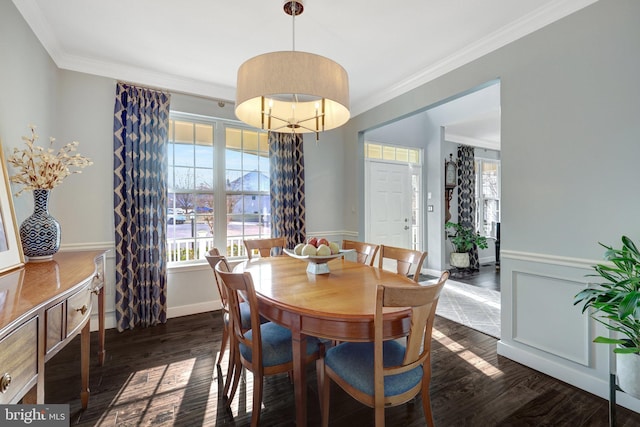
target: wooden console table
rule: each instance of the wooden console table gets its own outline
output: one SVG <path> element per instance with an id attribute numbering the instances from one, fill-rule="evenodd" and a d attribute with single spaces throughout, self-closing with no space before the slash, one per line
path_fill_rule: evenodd
<path id="1" fill-rule="evenodd" d="M 89 398 L 90 318 L 92 307 L 92 294 L 97 295 L 99 320 L 99 364 L 104 363 L 104 285 L 105 251 L 84 251 L 80 252 L 61 252 L 53 256 L 53 260 L 42 262 L 30 262 L 18 269 L 0 274 L 0 404 L 24 402 L 44 404 L 45 363 L 71 341 L 76 335 L 81 334 L 81 401 L 83 410 L 87 407 Z"/>

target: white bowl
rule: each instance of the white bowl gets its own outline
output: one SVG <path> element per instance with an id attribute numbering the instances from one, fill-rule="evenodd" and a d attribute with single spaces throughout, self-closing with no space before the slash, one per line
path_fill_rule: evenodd
<path id="1" fill-rule="evenodd" d="M 345 253 L 353 252 L 355 249 L 349 249 L 345 250 L 341 249 L 339 253 L 325 256 L 297 255 L 293 249 L 286 249 L 285 247 L 284 252 L 293 258 L 299 259 L 308 262 L 307 272 L 313 274 L 326 274 L 330 272 L 327 262 L 333 259 L 339 258 L 343 257 Z"/>

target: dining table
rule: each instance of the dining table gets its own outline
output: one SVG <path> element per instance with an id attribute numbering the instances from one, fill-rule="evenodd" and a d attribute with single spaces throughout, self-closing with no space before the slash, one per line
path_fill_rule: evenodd
<path id="1" fill-rule="evenodd" d="M 241 262 L 234 268 L 234 272 L 250 272 L 257 295 L 260 314 L 267 319 L 290 329 L 292 337 L 293 373 L 296 415 L 296 426 L 307 426 L 307 401 L 306 368 L 302 359 L 306 352 L 306 337 L 310 336 L 338 342 L 344 341 L 361 342 L 374 341 L 374 318 L 377 286 L 381 284 L 392 286 L 420 285 L 410 278 L 390 271 L 340 258 L 330 260 L 327 265 L 329 272 L 325 274 L 313 274 L 307 271 L 307 261 L 286 255 L 258 258 Z M 409 309 L 405 308 L 384 309 L 384 339 L 395 339 L 407 335 L 410 326 Z"/>

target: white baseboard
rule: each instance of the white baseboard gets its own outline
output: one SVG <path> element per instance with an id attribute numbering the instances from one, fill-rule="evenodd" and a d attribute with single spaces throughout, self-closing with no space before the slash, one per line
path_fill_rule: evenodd
<path id="1" fill-rule="evenodd" d="M 169 307 L 167 310 L 167 319 L 212 311 L 220 310 L 222 307 L 220 300 L 215 300 L 178 307 Z M 111 329 L 116 328 L 116 320 L 115 311 L 105 312 L 105 329 Z M 92 313 L 90 321 L 90 330 L 93 332 L 99 330 L 98 313 Z"/>

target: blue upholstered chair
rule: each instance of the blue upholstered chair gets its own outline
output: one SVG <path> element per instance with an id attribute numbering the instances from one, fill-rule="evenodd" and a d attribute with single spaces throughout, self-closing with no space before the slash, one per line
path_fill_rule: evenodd
<path id="1" fill-rule="evenodd" d="M 235 365 L 235 373 L 230 394 L 228 395 L 226 405 L 231 406 L 238 384 L 242 367 L 253 373 L 253 404 L 251 426 L 258 426 L 259 420 L 263 389 L 263 376 L 291 372 L 293 368 L 292 336 L 290 330 L 273 322 L 261 323 L 258 308 L 258 302 L 252 278 L 250 273 L 230 273 L 223 262 L 219 262 L 215 269 L 226 289 L 231 320 L 230 324 L 232 339 L 237 345 L 237 352 L 232 348 L 233 360 L 229 361 Z M 307 352 L 305 362 L 309 363 L 319 359 L 324 348 L 320 341 L 313 337 L 308 337 L 306 346 Z M 251 327 L 248 331 L 241 327 L 240 312 L 241 293 L 250 307 L 250 315 Z"/>
<path id="2" fill-rule="evenodd" d="M 394 406 L 407 402 L 421 392 L 424 414 L 427 425 L 434 426 L 430 402 L 429 386 L 431 375 L 431 337 L 437 302 L 442 288 L 449 276 L 449 272 L 445 271 L 436 284 L 420 286 L 378 286 L 376 297 L 376 310 L 374 320 L 375 341 L 357 343 L 345 342 L 326 351 L 326 355 L 317 363 L 322 411 L 322 426 L 329 426 L 329 393 L 331 380 L 360 402 L 375 409 L 375 423 L 377 427 L 384 426 L 384 406 Z M 411 307 L 411 327 L 406 340 L 391 340 L 383 341 L 383 307 Z"/>
<path id="3" fill-rule="evenodd" d="M 212 268 L 215 280 L 220 297 L 222 307 L 223 323 L 223 329 L 222 340 L 216 364 L 220 365 L 223 356 L 226 350 L 227 346 L 231 341 L 229 333 L 230 317 L 227 296 L 227 292 L 224 285 L 214 269 L 218 262 L 223 262 L 225 271 L 231 271 L 231 268 L 227 261 L 225 256 L 221 255 L 217 248 L 213 248 L 204 255 Z M 249 304 L 245 301 L 240 301 L 241 324 L 241 328 L 248 331 L 251 327 L 251 316 Z M 227 395 L 232 380 L 234 376 L 234 371 L 235 365 L 232 363 L 235 347 L 231 345 L 227 374 L 224 385 L 223 394 Z M 263 323 L 269 321 L 261 316 L 259 320 Z"/>

